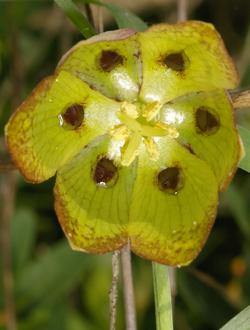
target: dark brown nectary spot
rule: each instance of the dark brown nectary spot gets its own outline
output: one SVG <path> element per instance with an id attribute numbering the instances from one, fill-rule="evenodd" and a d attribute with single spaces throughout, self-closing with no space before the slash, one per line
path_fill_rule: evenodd
<path id="1" fill-rule="evenodd" d="M 69 125 L 74 129 L 75 129 L 79 128 L 82 124 L 84 119 L 84 110 L 82 105 L 78 104 L 74 104 L 70 106 L 69 106 L 62 115 L 63 121 L 65 123 Z"/>
<path id="2" fill-rule="evenodd" d="M 97 162 L 94 173 L 94 180 L 96 184 L 103 186 L 105 186 L 116 178 L 117 174 L 117 168 L 112 161 L 105 157 L 103 157 Z"/>
<path id="3" fill-rule="evenodd" d="M 123 63 L 123 58 L 121 55 L 114 51 L 106 50 L 107 51 L 102 51 L 101 55 L 99 59 L 100 66 L 104 72 L 105 71 L 108 72 L 112 70 L 118 65 Z"/>
<path id="4" fill-rule="evenodd" d="M 164 59 L 164 64 L 171 69 L 175 71 L 176 71 L 180 72 L 185 70 L 186 66 L 185 56 L 183 52 L 178 52 L 174 53 L 171 53 L 167 55 L 166 56 Z"/>
<path id="5" fill-rule="evenodd" d="M 219 126 L 219 120 L 217 119 L 215 114 L 211 113 L 211 109 L 204 107 L 199 107 L 196 111 L 195 115 L 196 125 L 197 128 L 199 132 L 209 134 L 214 133 L 218 130 Z"/>
<path id="6" fill-rule="evenodd" d="M 175 194 L 181 189 L 183 185 L 181 172 L 180 168 L 176 167 L 169 167 L 159 172 L 157 177 L 158 181 L 158 185 L 161 190 L 164 191 Z"/>

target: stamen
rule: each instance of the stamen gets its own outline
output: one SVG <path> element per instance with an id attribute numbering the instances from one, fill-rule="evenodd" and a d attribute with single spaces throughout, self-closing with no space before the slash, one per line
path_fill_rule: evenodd
<path id="1" fill-rule="evenodd" d="M 156 123 L 155 126 L 145 125 L 142 124 L 136 120 L 123 113 L 118 114 L 119 118 L 123 123 L 125 125 L 132 131 L 142 135 L 143 136 L 152 136 L 150 137 L 157 136 L 165 136 L 169 134 L 169 130 L 172 134 L 173 133 L 170 126 L 166 125 L 159 126 L 158 127 Z M 176 128 L 175 131 L 176 133 Z"/>
<path id="2" fill-rule="evenodd" d="M 136 105 L 133 104 L 125 101 L 123 103 L 122 101 L 121 107 L 121 111 L 128 115 L 130 117 L 134 119 L 138 118 L 139 114 L 137 110 L 137 109 Z"/>
<path id="3" fill-rule="evenodd" d="M 128 140 L 124 147 L 123 146 L 121 164 L 124 166 L 129 166 L 134 160 L 137 156 L 139 152 L 139 149 L 142 138 L 139 134 L 135 133 L 131 135 L 131 136 Z"/>
<path id="4" fill-rule="evenodd" d="M 144 108 L 143 115 L 143 117 L 150 121 L 158 114 L 162 106 L 163 105 L 159 102 L 151 102 L 153 103 L 146 104 Z"/>
<path id="5" fill-rule="evenodd" d="M 155 136 L 166 136 L 168 135 L 168 131 L 164 128 L 158 127 L 156 125 L 154 126 L 145 125 L 141 125 L 141 134 L 144 136 L 152 137 Z"/>
<path id="6" fill-rule="evenodd" d="M 159 150 L 157 146 L 157 145 L 152 137 L 145 137 L 144 140 L 145 145 L 147 150 L 149 154 L 150 159 L 155 161 L 158 160 L 160 153 L 159 155 Z"/>
<path id="7" fill-rule="evenodd" d="M 124 140 L 128 138 L 129 136 L 129 130 L 126 125 L 122 124 L 116 126 L 111 129 L 110 128 L 109 134 L 116 140 Z"/>
<path id="8" fill-rule="evenodd" d="M 118 116 L 121 121 L 131 130 L 135 132 L 141 133 L 141 124 L 137 121 L 131 117 L 129 116 L 125 113 L 120 113 Z"/>
<path id="9" fill-rule="evenodd" d="M 155 125 L 155 127 L 159 128 L 163 130 L 165 130 L 166 134 L 165 135 L 169 136 L 171 138 L 177 138 L 179 137 L 179 133 L 177 129 L 173 126 L 170 126 L 170 125 L 158 122 Z"/>

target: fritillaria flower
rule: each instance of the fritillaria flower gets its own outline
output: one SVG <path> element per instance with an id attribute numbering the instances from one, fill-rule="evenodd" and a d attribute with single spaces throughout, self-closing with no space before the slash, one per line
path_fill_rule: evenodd
<path id="1" fill-rule="evenodd" d="M 226 51 L 221 38 L 211 24 L 192 21 L 173 25 L 164 24 L 153 26 L 143 33 L 127 29 L 106 32 L 76 45 L 62 59 L 53 75 L 43 80 L 12 116 L 6 127 L 7 144 L 17 166 L 28 181 L 38 183 L 48 179 L 56 174 L 55 195 L 55 209 L 61 225 L 73 249 L 94 253 L 103 253 L 119 249 L 130 241 L 131 249 L 137 254 L 151 260 L 171 265 L 185 265 L 191 262 L 198 254 L 205 242 L 215 219 L 218 202 L 218 193 L 226 188 L 235 173 L 242 151 L 235 124 L 233 108 L 227 90 L 237 87 L 238 77 L 233 63 Z"/>

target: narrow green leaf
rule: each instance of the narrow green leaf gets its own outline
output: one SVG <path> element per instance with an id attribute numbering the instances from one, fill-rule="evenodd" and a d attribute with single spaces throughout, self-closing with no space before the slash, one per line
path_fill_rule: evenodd
<path id="1" fill-rule="evenodd" d="M 32 308 L 25 316 L 18 319 L 18 330 L 45 330 L 43 329 L 50 330 L 68 330 L 66 324 L 68 317 L 67 308 L 68 310 L 67 303 L 67 299 L 62 299 L 56 303 L 52 305 L 36 306 L 32 306 Z"/>
<path id="2" fill-rule="evenodd" d="M 72 308 L 72 309 L 69 308 L 67 312 L 67 316 L 66 327 L 67 330 L 95 330 L 97 329 L 96 325 L 89 321 L 83 314 L 83 313 L 80 314 L 79 312 Z"/>
<path id="3" fill-rule="evenodd" d="M 76 252 L 71 250 L 67 242 L 63 240 L 62 242 L 57 243 L 49 250 L 40 257 L 29 264 L 25 268 L 17 279 L 16 284 L 16 296 L 17 304 L 20 308 L 24 308 L 32 306 L 36 304 L 42 305 L 56 301 L 64 296 L 78 283 L 79 283 L 84 269 L 89 269 L 94 263 L 94 258 L 80 252 Z"/>
<path id="4" fill-rule="evenodd" d="M 178 293 L 181 298 L 185 304 L 187 312 L 194 321 L 195 325 L 205 323 L 208 319 L 210 325 L 212 329 L 219 329 L 221 325 L 226 323 L 236 312 L 237 314 L 237 309 L 228 301 L 222 292 L 216 288 L 210 286 L 205 283 L 195 275 L 195 269 L 192 269 L 192 267 L 187 267 L 189 268 L 177 270 L 176 274 L 177 286 Z M 221 262 L 223 260 L 218 258 L 217 263 Z"/>
<path id="5" fill-rule="evenodd" d="M 148 28 L 147 24 L 136 15 L 128 10 L 117 5 L 115 5 L 110 3 L 106 3 L 102 1 L 98 0 L 80 0 L 84 3 L 90 3 L 105 7 L 106 8 L 110 11 L 116 21 L 119 28 L 128 28 L 133 29 L 136 31 L 143 31 L 147 29 Z"/>
<path id="6" fill-rule="evenodd" d="M 157 326 L 157 330 L 173 330 L 172 311 L 171 293 L 168 273 L 168 269 L 166 266 L 152 262 L 153 272 L 154 292 L 155 300 L 156 322 Z"/>
<path id="7" fill-rule="evenodd" d="M 238 128 L 243 144 L 245 148 L 245 152 L 246 154 L 244 158 L 240 161 L 240 163 L 238 167 L 250 173 L 250 130 L 244 127 L 240 126 L 238 126 Z"/>
<path id="8" fill-rule="evenodd" d="M 235 184 L 233 184 L 235 183 L 231 184 L 227 191 L 225 192 L 224 197 L 226 201 L 226 204 L 231 213 L 233 214 L 240 228 L 242 233 L 246 238 L 246 239 L 250 239 L 250 226 L 248 210 L 248 203 L 243 194 Z"/>
<path id="9" fill-rule="evenodd" d="M 117 23 L 119 28 L 129 28 L 133 29 L 137 31 L 143 31 L 147 29 L 147 26 L 145 22 L 144 22 L 137 16 L 131 12 L 124 8 L 122 8 L 116 5 L 107 3 L 108 4 L 103 3 L 103 7 L 104 6 L 111 12 L 115 19 Z"/>
<path id="10" fill-rule="evenodd" d="M 219 330 L 249 330 L 250 328 L 250 306 L 249 306 L 246 308 L 238 314 L 225 325 Z"/>
<path id="11" fill-rule="evenodd" d="M 95 33 L 94 29 L 87 19 L 72 1 L 73 0 L 54 0 L 57 4 L 65 13 L 75 25 L 85 38 L 88 38 L 94 35 L 95 35 Z"/>
<path id="12" fill-rule="evenodd" d="M 36 216 L 32 211 L 27 208 L 20 208 L 22 209 L 17 209 L 13 218 L 13 221 L 11 221 L 11 235 L 12 249 L 14 265 L 15 275 L 17 275 L 23 268 L 28 261 L 32 253 L 35 241 L 36 231 Z"/>

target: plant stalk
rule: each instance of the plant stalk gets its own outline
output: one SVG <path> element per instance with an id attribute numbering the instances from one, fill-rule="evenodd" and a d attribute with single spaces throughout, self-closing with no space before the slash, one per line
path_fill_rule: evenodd
<path id="1" fill-rule="evenodd" d="M 121 255 L 122 271 L 123 276 L 124 298 L 125 310 L 126 326 L 126 330 L 136 330 L 136 320 L 135 303 L 134 294 L 133 281 L 132 272 L 131 257 L 130 246 L 128 243 L 121 251 Z"/>
<path id="2" fill-rule="evenodd" d="M 188 6 L 187 0 L 177 0 L 177 21 L 179 22 L 186 21 L 187 19 L 187 4 Z"/>
<path id="3" fill-rule="evenodd" d="M 153 272 L 154 294 L 155 300 L 155 304 L 156 322 L 157 330 L 173 330 L 172 306 L 172 301 L 170 283 L 169 278 L 168 267 L 154 262 L 152 264 Z"/>
<path id="4" fill-rule="evenodd" d="M 109 295 L 110 301 L 110 330 L 115 330 L 116 328 L 117 305 L 118 299 L 118 291 L 119 271 L 120 251 L 114 251 L 112 255 L 112 283 Z"/>

